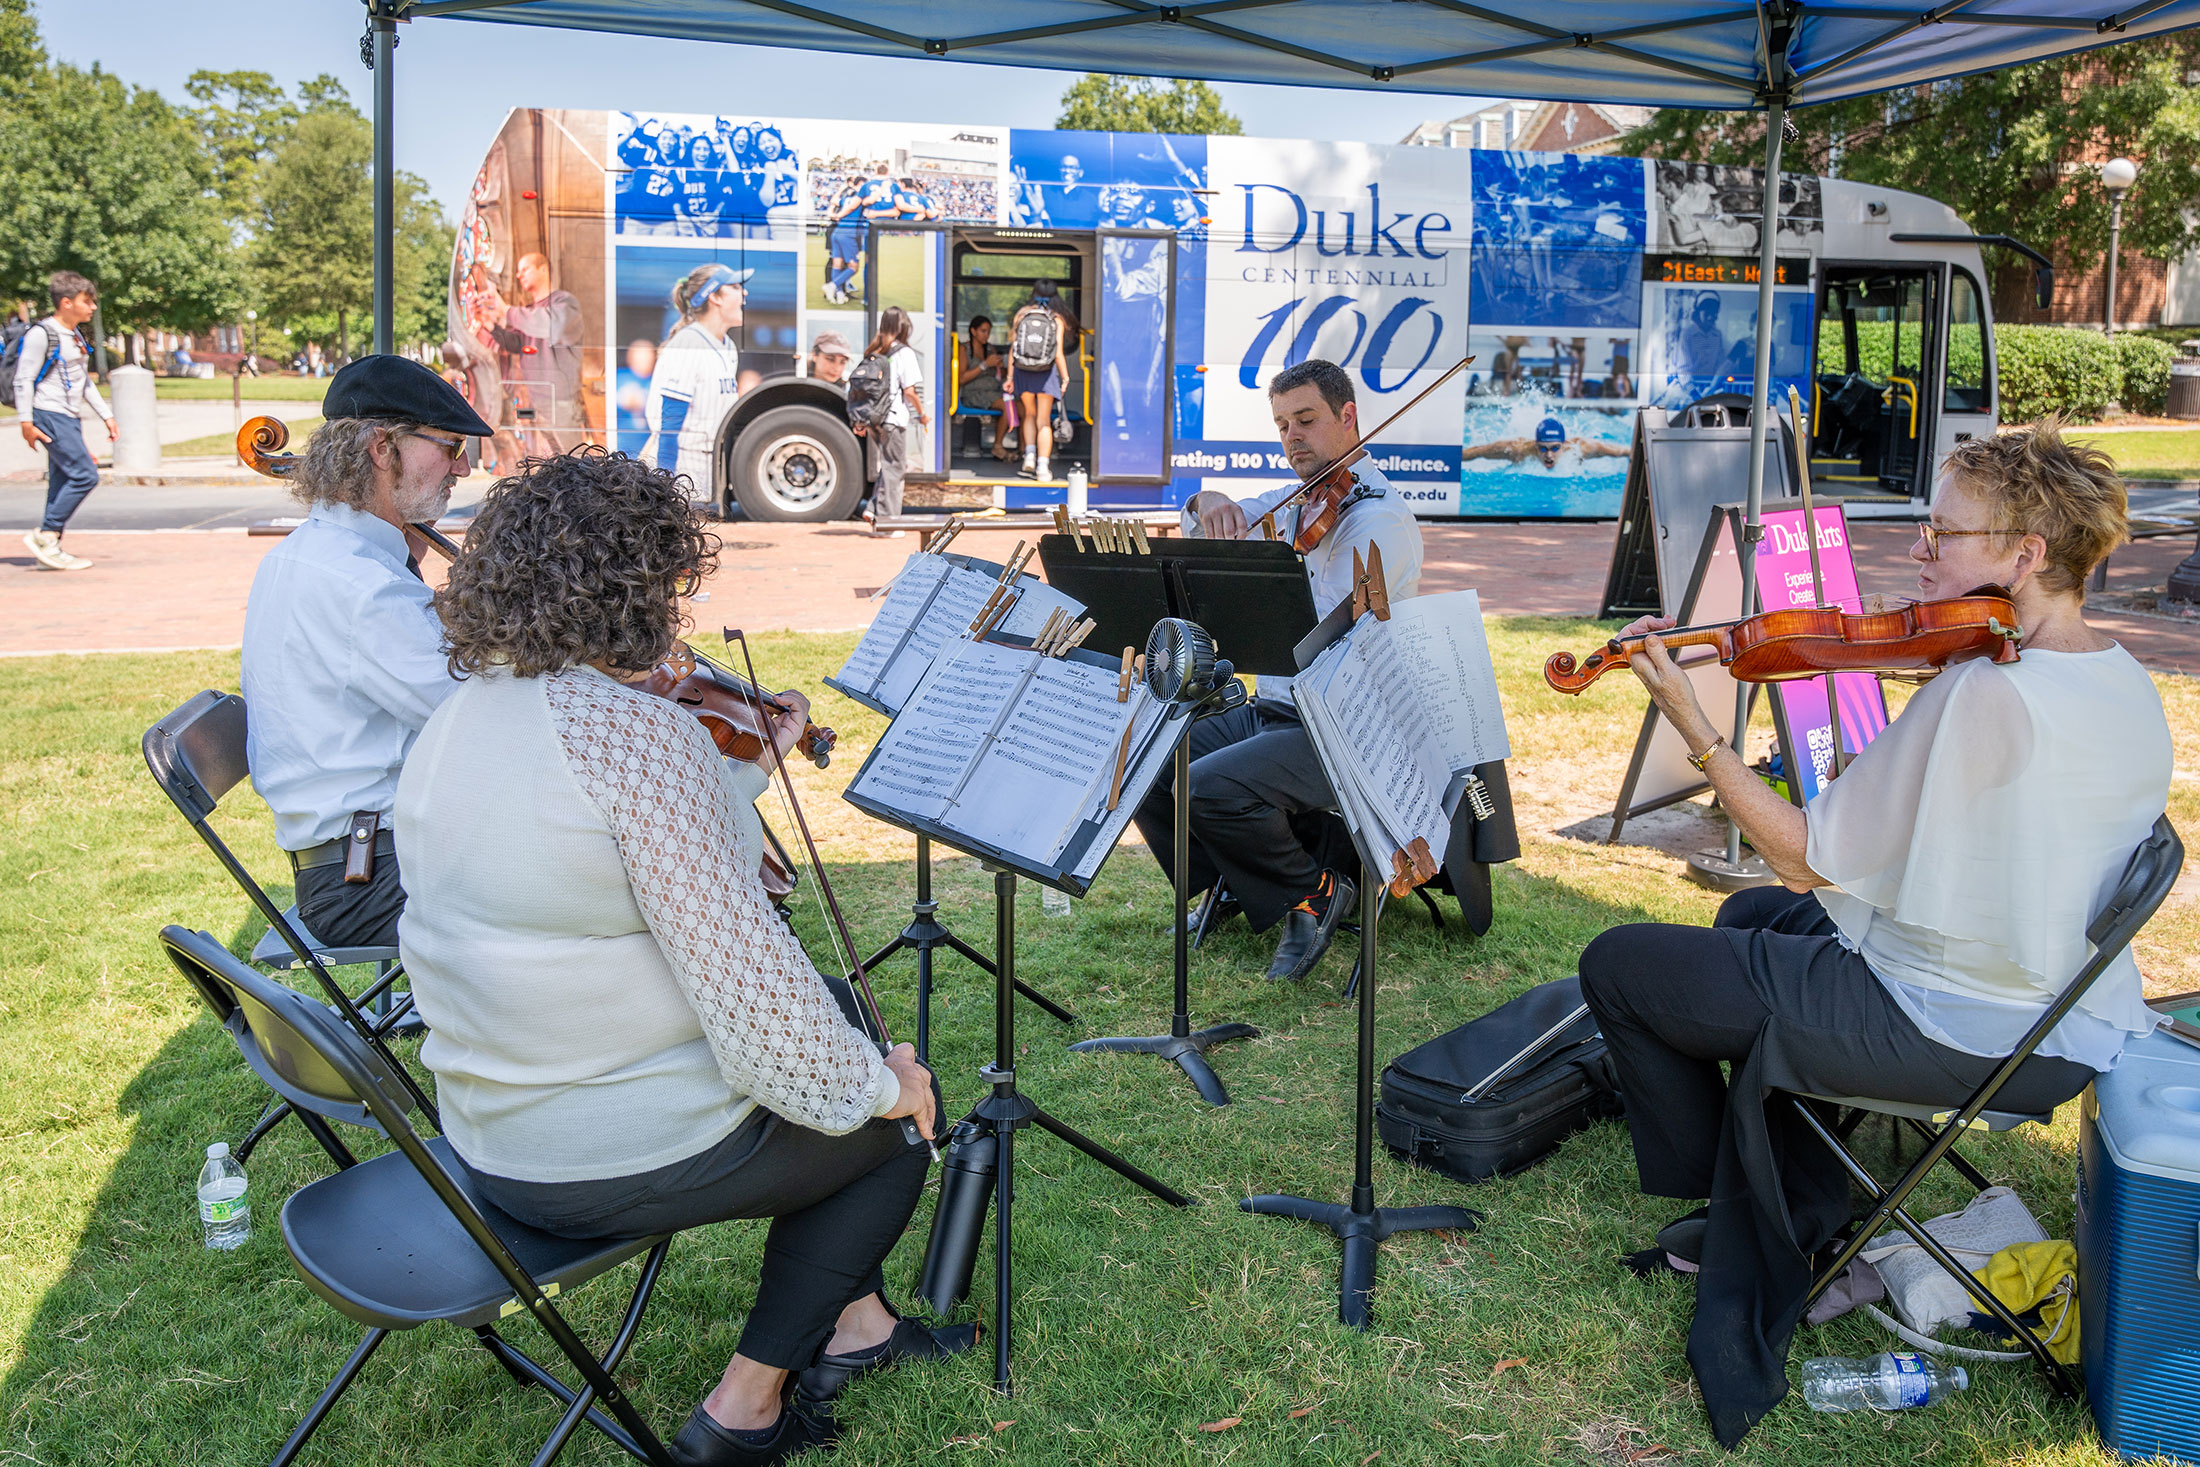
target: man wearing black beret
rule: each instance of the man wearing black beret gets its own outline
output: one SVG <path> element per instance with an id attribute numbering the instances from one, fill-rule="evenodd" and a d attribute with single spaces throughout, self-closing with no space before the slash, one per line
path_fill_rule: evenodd
<path id="1" fill-rule="evenodd" d="M 438 373 L 394 354 L 355 360 L 336 374 L 324 399 L 324 417 L 289 482 L 307 510 L 303 523 L 262 560 L 251 589 L 243 642 L 243 690 L 248 712 L 248 760 L 254 785 L 273 810 L 278 841 L 294 863 L 298 913 L 318 944 L 334 947 L 393 946 L 404 901 L 390 821 L 398 775 L 414 740 L 433 711 L 456 686 L 445 659 L 442 628 L 414 558 L 427 544 L 409 525 L 433 522 L 448 507 L 452 486 L 467 470 L 467 447 L 494 431 Z"/>

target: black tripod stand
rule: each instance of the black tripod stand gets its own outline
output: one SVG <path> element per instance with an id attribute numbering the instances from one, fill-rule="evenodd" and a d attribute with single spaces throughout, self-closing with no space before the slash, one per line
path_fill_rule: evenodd
<path id="1" fill-rule="evenodd" d="M 1190 740 L 1187 736 L 1177 746 L 1174 769 L 1175 789 L 1173 842 L 1174 904 L 1174 1003 L 1169 1034 L 1159 1036 L 1095 1038 L 1069 1046 L 1073 1051 L 1154 1054 L 1174 1062 L 1190 1077 L 1203 1101 L 1217 1107 L 1230 1104 L 1228 1093 L 1204 1056 L 1207 1049 L 1221 1043 L 1259 1036 L 1257 1027 L 1241 1023 L 1224 1023 L 1193 1032 L 1189 1027 L 1188 1002 L 1189 937 L 1186 918 L 1190 859 L 1189 808 L 1191 776 Z M 1207 717 L 1224 712 L 1244 702 L 1243 684 L 1229 677 L 1194 716 Z"/>
<path id="2" fill-rule="evenodd" d="M 933 949 L 945 945 L 990 975 L 996 971 L 996 963 L 957 937 L 937 920 L 938 904 L 931 895 L 931 837 L 917 834 L 916 889 L 911 923 L 862 965 L 867 973 L 875 972 L 880 963 L 905 948 L 915 951 L 918 974 L 918 1007 L 914 1045 L 919 1063 L 928 1063 L 929 1037 L 929 1011 L 933 974 Z M 1014 980 L 1016 989 L 1064 1024 L 1076 1024 L 1076 1015 L 1020 980 Z"/>
<path id="3" fill-rule="evenodd" d="M 1191 1206 L 1194 1201 L 1049 1114 L 1018 1089 L 1014 1069 L 1015 1047 L 1014 913 L 1017 876 L 1012 870 L 996 869 L 996 1055 L 980 1073 L 993 1089 L 954 1129 L 918 1295 L 937 1312 L 949 1313 L 967 1292 L 983 1228 L 988 1191 L 999 1190 L 995 1210 L 995 1389 L 1010 1395 L 1012 1218 L 1014 1137 L 1018 1130 L 1035 1124 L 1172 1206 Z"/>
<path id="4" fill-rule="evenodd" d="M 1384 1209 L 1373 1204 L 1372 1159 L 1374 1121 L 1375 961 L 1377 928 L 1384 886 L 1379 874 L 1362 859 L 1360 879 L 1361 889 L 1355 1168 L 1350 1205 L 1320 1202 L 1287 1194 L 1269 1194 L 1242 1199 L 1241 1209 L 1257 1214 L 1293 1217 L 1330 1228 L 1343 1242 L 1339 1315 L 1345 1325 L 1365 1329 L 1370 1323 L 1369 1295 L 1373 1285 L 1379 1243 L 1399 1232 L 1452 1228 L 1474 1230 L 1482 1215 L 1474 1209 L 1445 1205 Z"/>

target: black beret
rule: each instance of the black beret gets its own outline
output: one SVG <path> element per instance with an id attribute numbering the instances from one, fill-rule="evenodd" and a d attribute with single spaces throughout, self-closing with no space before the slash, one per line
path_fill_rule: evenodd
<path id="1" fill-rule="evenodd" d="M 355 359 L 336 372 L 324 398 L 324 420 L 354 418 L 396 420 L 471 436 L 491 437 L 493 431 L 459 392 L 432 369 L 416 361 L 392 354 L 373 354 Z"/>

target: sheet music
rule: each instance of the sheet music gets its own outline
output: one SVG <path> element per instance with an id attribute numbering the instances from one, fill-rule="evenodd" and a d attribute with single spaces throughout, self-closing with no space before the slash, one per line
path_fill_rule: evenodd
<path id="1" fill-rule="evenodd" d="M 1113 788 L 1113 768 L 1109 768 L 1105 782 L 1096 787 L 1094 799 L 1084 819 L 1099 821 L 1099 827 L 1071 873 L 1085 881 L 1091 880 L 1134 818 L 1137 802 L 1133 794 L 1153 758 L 1168 758 L 1174 742 L 1166 736 L 1172 728 L 1168 715 L 1170 705 L 1154 699 L 1142 692 L 1134 697 L 1135 714 L 1131 748 L 1125 767 L 1122 798 L 1114 812 L 1106 811 L 1106 798 Z"/>
<path id="2" fill-rule="evenodd" d="M 948 802 L 997 724 L 1034 660 L 1030 652 L 997 644 L 961 641 L 931 663 L 849 792 L 923 819 L 938 821 L 948 808 Z"/>
<path id="3" fill-rule="evenodd" d="M 1010 709 L 992 742 L 978 755 L 962 791 L 941 823 L 1003 849 L 1051 865 L 1092 803 L 1094 784 L 1103 779 L 1112 785 L 1116 755 L 1125 725 L 1133 720 L 1143 698 L 1118 703 L 1119 669 L 1079 662 L 1026 655 L 1037 664 L 1029 691 Z"/>
<path id="4" fill-rule="evenodd" d="M 1449 771 L 1462 771 L 1484 762 L 1508 758 L 1511 750 L 1476 591 L 1466 591 L 1416 597 L 1395 603 L 1388 627 L 1400 658 L 1413 670 L 1428 732 L 1435 742 Z"/>
<path id="5" fill-rule="evenodd" d="M 999 629 L 1006 634 L 1032 638 L 1043 628 L 1050 614 L 1058 610 L 1066 616 L 1083 617 L 1085 605 L 1034 577 L 1024 576 L 1018 581 L 1018 599 Z"/>
<path id="6" fill-rule="evenodd" d="M 889 588 L 870 626 L 866 629 L 848 660 L 835 676 L 838 682 L 868 696 L 876 696 L 877 682 L 910 629 L 929 603 L 933 592 L 953 564 L 940 556 L 919 554 L 906 561 Z"/>
<path id="7" fill-rule="evenodd" d="M 945 642 L 966 635 L 970 624 L 991 596 L 999 579 L 950 562 L 950 569 L 933 594 L 923 616 L 909 630 L 907 637 L 882 675 L 874 696 L 890 710 L 901 710 Z"/>

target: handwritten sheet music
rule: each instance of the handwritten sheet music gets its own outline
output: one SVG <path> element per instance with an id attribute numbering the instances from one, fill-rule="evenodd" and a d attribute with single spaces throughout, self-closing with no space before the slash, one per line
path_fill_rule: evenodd
<path id="1" fill-rule="evenodd" d="M 1510 745 L 1476 591 L 1468 590 L 1413 598 L 1395 604 L 1388 628 L 1401 660 L 1413 671 L 1429 735 L 1434 739 L 1448 768 L 1455 771 L 1510 756 Z"/>

